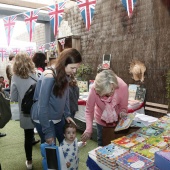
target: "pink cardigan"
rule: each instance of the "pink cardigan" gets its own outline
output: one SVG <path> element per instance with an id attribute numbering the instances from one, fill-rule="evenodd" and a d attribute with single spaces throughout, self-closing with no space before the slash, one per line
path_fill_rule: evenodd
<path id="1" fill-rule="evenodd" d="M 96 121 L 99 125 L 106 126 L 106 123 L 100 119 L 105 108 L 105 104 L 104 103 L 101 99 L 99 95 L 97 95 L 93 85 L 89 93 L 89 95 L 86 104 L 86 110 L 85 114 L 86 122 L 86 128 L 85 132 L 92 133 L 92 127 L 94 117 Z M 119 89 L 118 87 L 115 91 L 117 92 L 117 99 L 116 104 L 117 102 L 115 109 L 118 116 L 121 111 L 127 112 L 128 102 L 128 87 L 127 85 L 121 78 L 117 77 L 118 83 Z M 115 125 L 115 123 L 112 124 L 114 125 L 111 125 L 109 124 L 110 127 L 114 127 Z"/>

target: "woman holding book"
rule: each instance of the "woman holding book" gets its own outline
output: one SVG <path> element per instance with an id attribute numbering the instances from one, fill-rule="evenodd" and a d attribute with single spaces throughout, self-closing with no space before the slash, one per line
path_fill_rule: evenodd
<path id="1" fill-rule="evenodd" d="M 89 94 L 86 104 L 86 111 L 85 115 L 86 119 L 86 129 L 81 138 L 83 140 L 81 141 L 86 141 L 91 138 L 92 132 L 93 120 L 95 117 L 95 119 L 97 126 L 97 141 L 99 146 L 103 146 L 102 137 L 102 131 L 103 127 L 114 127 L 117 125 L 119 118 L 120 118 L 127 115 L 128 97 L 128 87 L 126 83 L 120 78 L 111 70 L 103 70 L 102 72 L 98 73 L 95 79 L 95 82 L 90 91 Z"/>

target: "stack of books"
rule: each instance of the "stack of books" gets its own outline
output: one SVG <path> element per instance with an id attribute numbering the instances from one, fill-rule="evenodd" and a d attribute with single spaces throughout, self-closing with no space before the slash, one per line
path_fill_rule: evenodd
<path id="1" fill-rule="evenodd" d="M 154 162 L 151 160 L 145 157 L 138 154 L 138 153 L 130 152 L 132 153 L 128 153 L 119 158 L 117 161 L 118 166 L 119 170 L 146 170 L 151 167 L 153 166 Z"/>
<path id="2" fill-rule="evenodd" d="M 117 166 L 116 161 L 119 157 L 127 153 L 129 151 L 125 149 L 120 147 L 113 144 L 109 144 L 109 145 L 103 147 L 97 150 L 96 149 L 96 153 L 97 157 L 96 155 L 98 161 L 106 166 L 111 169 L 115 170 Z"/>

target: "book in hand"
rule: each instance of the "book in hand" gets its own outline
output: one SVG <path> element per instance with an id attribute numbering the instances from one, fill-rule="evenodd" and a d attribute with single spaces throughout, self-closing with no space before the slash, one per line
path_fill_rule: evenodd
<path id="1" fill-rule="evenodd" d="M 120 119 L 115 129 L 115 131 L 120 131 L 126 129 L 128 129 L 132 122 L 135 116 L 134 114 L 128 114 L 127 116 Z"/>

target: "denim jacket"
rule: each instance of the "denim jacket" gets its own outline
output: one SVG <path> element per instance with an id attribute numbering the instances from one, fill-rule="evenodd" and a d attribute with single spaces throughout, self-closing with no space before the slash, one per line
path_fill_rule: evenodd
<path id="1" fill-rule="evenodd" d="M 36 87 L 34 95 L 34 100 L 36 101 L 33 105 L 31 110 L 31 114 L 32 118 L 35 122 L 37 119 L 40 123 L 42 127 L 43 133 L 45 133 L 45 138 L 48 138 L 53 137 L 52 130 L 50 126 L 50 121 L 53 120 L 61 120 L 63 116 L 66 118 L 70 116 L 69 95 L 69 88 L 66 88 L 66 89 L 63 96 L 61 97 L 57 97 L 53 94 L 53 90 L 54 84 L 55 81 L 53 77 L 46 77 L 42 74 L 36 85 Z"/>

